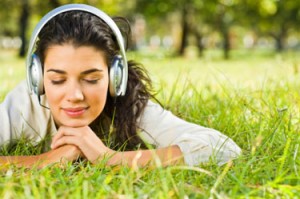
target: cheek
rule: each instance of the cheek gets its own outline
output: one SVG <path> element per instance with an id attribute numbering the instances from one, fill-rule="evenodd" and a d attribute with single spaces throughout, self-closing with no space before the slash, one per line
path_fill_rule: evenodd
<path id="1" fill-rule="evenodd" d="M 58 105 L 58 103 L 61 99 L 61 95 L 59 89 L 56 89 L 52 86 L 51 86 L 45 82 L 44 84 L 45 94 L 46 97 L 50 107 L 52 107 L 56 105 Z"/>
<path id="2" fill-rule="evenodd" d="M 100 86 L 92 89 L 88 89 L 86 93 L 85 94 L 86 100 L 94 106 L 98 108 L 96 109 L 101 109 L 101 112 L 106 102 L 107 97 L 108 85 L 102 85 Z"/>

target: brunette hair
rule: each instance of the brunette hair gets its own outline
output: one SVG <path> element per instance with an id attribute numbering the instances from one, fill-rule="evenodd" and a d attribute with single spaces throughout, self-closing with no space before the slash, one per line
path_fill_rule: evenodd
<path id="1" fill-rule="evenodd" d="M 128 61 L 128 79 L 127 88 L 125 96 L 114 98 L 108 94 L 105 106 L 103 111 L 100 115 L 90 126 L 99 137 L 108 145 L 113 148 L 125 147 L 123 149 L 132 149 L 138 147 L 145 147 L 144 143 L 138 135 L 138 126 L 137 121 L 146 106 L 149 98 L 153 97 L 152 90 L 152 84 L 147 72 L 143 66 L 133 61 Z M 86 12 L 80 11 L 69 11 L 58 15 L 48 22 L 39 33 L 39 39 L 36 45 L 36 53 L 40 58 L 42 63 L 44 63 L 45 54 L 48 48 L 52 45 L 61 45 L 66 43 L 70 43 L 75 46 L 92 46 L 104 53 L 108 66 L 112 61 L 113 57 L 119 53 L 119 47 L 115 35 L 107 24 L 98 17 Z M 131 34 L 129 22 L 123 17 L 113 18 L 118 25 L 126 41 L 127 48 Z"/>

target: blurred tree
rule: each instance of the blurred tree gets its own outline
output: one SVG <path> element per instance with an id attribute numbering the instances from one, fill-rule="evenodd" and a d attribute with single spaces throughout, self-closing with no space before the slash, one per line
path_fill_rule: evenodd
<path id="1" fill-rule="evenodd" d="M 30 6 L 28 0 L 25 0 L 21 1 L 21 9 L 19 21 L 19 25 L 20 29 L 19 32 L 20 36 L 22 43 L 21 41 L 21 46 L 19 50 L 19 55 L 20 57 L 24 57 L 26 54 L 27 41 L 26 36 L 26 32 L 28 25 L 28 21 L 30 14 Z"/>
<path id="2" fill-rule="evenodd" d="M 13 6 L 12 5 L 12 1 L 8 0 L 1 0 L 0 3 L 0 24 L 1 22 L 0 31 L 0 35 L 9 36 L 16 36 L 19 30 L 18 31 L 18 26 L 17 22 L 19 13 L 19 7 L 17 3 L 14 3 L 17 5 Z"/>
<path id="3" fill-rule="evenodd" d="M 28 21 L 30 14 L 30 8 L 29 1 L 27 0 L 18 0 L 14 1 L 6 0 L 1 0 L 0 7 L 0 24 L 1 22 L 0 34 L 11 37 L 14 37 L 19 36 L 22 42 L 20 48 L 19 52 L 19 56 L 24 56 L 26 52 L 25 53 L 26 43 L 26 32 L 28 25 Z"/>
<path id="4" fill-rule="evenodd" d="M 300 1 L 298 0 L 247 0 L 244 9 L 245 16 L 249 20 L 250 27 L 254 27 L 257 33 L 261 35 L 268 35 L 275 39 L 275 49 L 280 52 L 285 48 L 285 42 L 288 35 L 291 30 L 295 30 L 299 29 L 300 25 Z"/>
<path id="5" fill-rule="evenodd" d="M 229 54 L 231 48 L 230 35 L 230 30 L 232 26 L 238 23 L 237 19 L 240 15 L 238 7 L 239 7 L 239 3 L 243 3 L 238 0 L 203 0 L 201 6 L 199 10 L 201 17 L 205 23 L 209 25 L 212 29 L 220 33 L 222 40 L 222 45 L 224 58 L 227 59 L 230 57 Z"/>
<path id="6" fill-rule="evenodd" d="M 165 28 L 169 28 L 171 27 L 162 26 L 162 24 L 167 24 L 166 18 L 172 13 L 176 13 L 180 15 L 181 21 L 179 22 L 181 25 L 181 36 L 179 48 L 177 53 L 180 55 L 184 55 L 184 50 L 188 44 L 188 36 L 191 31 L 191 26 L 188 19 L 190 15 L 190 9 L 193 9 L 193 2 L 196 0 L 180 0 L 174 1 L 168 0 L 164 1 L 158 0 L 154 0 L 150 1 L 146 0 L 136 0 L 136 5 L 135 12 L 143 14 L 146 18 L 147 22 L 156 27 Z"/>
<path id="7" fill-rule="evenodd" d="M 196 45 L 198 48 L 201 56 L 204 49 L 204 46 L 202 42 L 202 39 L 204 35 L 204 29 L 208 28 L 220 32 L 223 42 L 224 57 L 229 59 L 230 41 L 229 35 L 230 27 L 234 24 L 236 15 L 234 10 L 239 2 L 238 0 L 188 0 L 166 1 L 154 0 L 150 1 L 146 0 L 137 0 L 137 11 L 143 13 L 147 18 L 147 20 L 151 21 L 156 20 L 160 24 L 165 23 L 164 18 L 170 13 L 179 13 L 181 17 L 181 28 L 182 32 L 181 37 L 181 43 L 178 50 L 178 55 L 183 55 L 184 51 L 188 44 L 188 39 L 189 35 L 193 35 L 196 39 Z"/>
<path id="8" fill-rule="evenodd" d="M 61 5 L 71 3 L 83 3 L 95 6 L 111 14 L 123 13 L 130 13 L 126 11 L 133 5 L 131 1 L 127 2 L 124 0 L 117 0 L 113 1 L 103 0 L 49 0 L 45 1 L 33 0 L 17 0 L 13 1 L 9 0 L 0 0 L 0 24 L 1 22 L 0 33 L 1 35 L 14 36 L 19 36 L 22 41 L 21 46 L 19 50 L 19 56 L 23 57 L 26 53 L 27 44 L 28 36 L 27 32 L 31 31 L 29 25 L 29 20 L 36 19 L 37 21 L 44 15 L 52 9 Z"/>
<path id="9" fill-rule="evenodd" d="M 175 16 L 177 25 L 180 25 L 180 41 L 177 51 L 178 55 L 183 55 L 185 49 L 189 44 L 191 35 L 195 39 L 193 45 L 197 46 L 201 55 L 204 49 L 203 41 L 203 37 L 214 31 L 220 33 L 225 58 L 228 58 L 231 46 L 230 41 L 230 32 L 232 27 L 236 25 L 242 26 L 254 30 L 260 35 L 269 35 L 273 37 L 278 51 L 284 49 L 285 41 L 290 32 L 299 28 L 300 20 L 300 0 L 290 0 L 201 0 L 179 0 L 175 1 L 167 0 L 163 1 L 159 0 L 137 0 L 133 1 L 117 0 L 47 0 L 43 1 L 35 0 L 0 0 L 0 34 L 10 36 L 20 36 L 22 43 L 19 54 L 24 57 L 27 41 L 26 36 L 31 30 L 31 20 L 37 21 L 48 11 L 60 5 L 68 3 L 85 3 L 95 6 L 112 15 L 118 15 L 125 16 L 132 20 L 136 14 L 141 13 L 146 19 L 147 23 L 151 24 L 150 31 L 157 32 L 165 31 L 164 34 L 169 31 L 171 27 L 170 20 L 171 16 Z"/>
<path id="10" fill-rule="evenodd" d="M 49 10 L 59 6 L 60 4 L 59 0 L 38 1 L 37 2 L 33 1 L 29 1 L 32 3 L 30 5 L 28 0 L 20 0 L 20 8 L 21 12 L 19 21 L 19 25 L 20 29 L 19 32 L 21 40 L 21 46 L 19 50 L 19 55 L 20 57 L 24 57 L 26 55 L 27 47 L 27 34 L 26 34 L 28 30 L 29 17 L 34 13 L 39 13 L 44 11 L 45 10 Z M 30 11 L 32 10 L 33 8 L 35 12 Z M 37 12 L 35 11 L 39 10 L 39 12 Z"/>
<path id="11" fill-rule="evenodd" d="M 300 25 L 300 0 L 212 0 L 190 0 L 166 1 L 154 0 L 150 1 L 146 0 L 136 0 L 137 4 L 136 11 L 143 13 L 152 25 L 155 20 L 159 27 L 162 24 L 166 24 L 166 17 L 171 13 L 179 13 L 181 17 L 181 28 L 182 32 L 181 37 L 181 44 L 178 49 L 178 54 L 183 55 L 185 49 L 188 44 L 188 36 L 192 34 L 196 37 L 197 45 L 201 55 L 204 48 L 203 44 L 201 41 L 205 33 L 203 29 L 208 27 L 212 31 L 216 31 L 220 33 L 222 40 L 222 46 L 224 54 L 224 58 L 229 58 L 229 54 L 231 47 L 230 31 L 233 26 L 240 26 L 245 28 L 249 28 L 256 31 L 260 35 L 270 35 L 275 41 L 275 47 L 277 51 L 283 50 L 285 45 L 285 41 L 291 31 L 299 29 Z"/>

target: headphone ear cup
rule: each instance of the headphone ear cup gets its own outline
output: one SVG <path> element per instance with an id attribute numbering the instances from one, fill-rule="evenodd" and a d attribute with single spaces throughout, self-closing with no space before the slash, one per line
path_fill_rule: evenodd
<path id="1" fill-rule="evenodd" d="M 32 90 L 35 94 L 39 96 L 43 94 L 44 94 L 43 79 L 43 74 L 41 62 L 39 58 L 36 54 L 33 54 L 31 64 L 28 70 L 29 70 L 29 80 L 30 86 Z"/>
<path id="2" fill-rule="evenodd" d="M 109 87 L 110 95 L 113 97 L 117 97 L 121 95 L 121 90 L 123 79 L 124 71 L 124 67 L 122 63 L 123 58 L 119 55 L 118 55 L 114 57 L 110 68 L 110 80 Z"/>

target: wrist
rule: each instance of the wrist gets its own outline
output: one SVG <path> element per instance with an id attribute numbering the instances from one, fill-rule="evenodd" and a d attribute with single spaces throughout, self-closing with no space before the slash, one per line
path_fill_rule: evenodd
<path id="1" fill-rule="evenodd" d="M 111 149 L 109 149 L 105 156 L 106 160 L 107 158 L 106 165 L 110 166 L 117 165 L 118 165 L 122 164 L 123 160 L 122 161 L 123 157 L 123 152 L 116 151 Z"/>
<path id="2" fill-rule="evenodd" d="M 121 151 L 113 151 L 108 158 L 107 165 L 110 166 L 117 165 L 130 166 L 128 167 L 132 166 L 136 167 L 140 165 L 138 164 L 141 164 L 141 160 L 143 155 L 143 152 L 141 151 Z M 142 165 L 145 165 L 147 163 L 142 163 Z"/>

